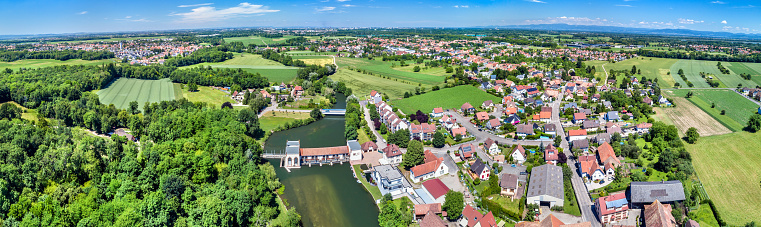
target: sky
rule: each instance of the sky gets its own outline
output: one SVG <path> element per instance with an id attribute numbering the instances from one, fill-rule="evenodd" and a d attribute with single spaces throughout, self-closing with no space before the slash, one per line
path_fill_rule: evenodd
<path id="1" fill-rule="evenodd" d="M 703 31 L 721 31 L 737 33 L 761 33 L 761 1 L 719 0 L 588 0 L 584 1 L 566 0 L 483 0 L 479 1 L 457 0 L 296 0 L 288 1 L 272 0 L 268 1 L 242 0 L 132 0 L 126 1 L 96 0 L 69 1 L 65 0 L 0 0 L 0 35 L 42 34 L 135 31 L 207 28 L 247 27 L 269 26 L 274 27 L 456 27 L 547 24 L 595 25 L 646 28 L 679 28 Z"/>

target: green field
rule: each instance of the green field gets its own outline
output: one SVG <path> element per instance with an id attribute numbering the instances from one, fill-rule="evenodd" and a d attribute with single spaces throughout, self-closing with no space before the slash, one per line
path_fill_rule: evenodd
<path id="1" fill-rule="evenodd" d="M 124 109 L 128 109 L 130 101 L 137 101 L 141 111 L 145 102 L 156 102 L 174 100 L 175 96 L 174 86 L 169 79 L 153 80 L 146 80 L 126 78 L 119 78 L 110 84 L 108 87 L 97 92 L 101 103 L 108 105 L 109 104 L 114 104 L 117 108 Z"/>
<path id="2" fill-rule="evenodd" d="M 266 46 L 270 44 L 278 44 L 285 43 L 285 41 L 292 38 L 298 37 L 287 35 L 279 38 L 267 38 L 259 36 L 239 37 L 224 38 L 224 42 L 241 42 L 245 45 L 253 44 L 262 46 Z M 317 38 L 313 37 L 306 36 L 307 39 L 311 40 L 315 40 Z"/>
<path id="3" fill-rule="evenodd" d="M 752 81 L 756 83 L 761 85 L 761 63 L 749 63 L 733 62 L 726 68 L 729 68 L 733 73 L 738 74 L 738 75 L 743 73 L 747 74 L 752 75 Z"/>
<path id="4" fill-rule="evenodd" d="M 235 53 L 234 58 L 223 62 L 213 63 L 203 63 L 181 67 L 182 68 L 191 68 L 199 66 L 210 66 L 214 68 L 239 68 L 252 73 L 259 73 L 263 76 L 267 77 L 270 82 L 289 82 L 295 78 L 297 74 L 298 68 L 296 67 L 285 66 L 278 62 L 262 58 L 262 55 Z"/>
<path id="5" fill-rule="evenodd" d="M 339 67 L 350 66 L 362 69 L 372 73 L 382 75 L 388 77 L 426 85 L 434 85 L 443 84 L 445 77 L 405 71 L 403 70 L 397 70 L 397 68 L 392 68 L 392 64 L 396 64 L 396 67 L 400 68 L 400 62 L 383 61 L 379 60 L 373 60 L 350 58 L 339 58 L 337 59 Z M 410 61 L 405 63 L 414 63 Z"/>
<path id="6" fill-rule="evenodd" d="M 684 85 L 685 83 L 677 76 L 678 81 L 675 81 L 668 73 L 672 65 L 677 61 L 676 59 L 640 57 L 638 58 L 630 59 L 614 63 L 609 63 L 606 61 L 586 61 L 585 64 L 591 66 L 595 66 L 596 72 L 595 76 L 604 79 L 605 75 L 602 65 L 605 64 L 604 68 L 608 71 L 612 69 L 617 70 L 631 70 L 632 66 L 636 66 L 641 72 L 641 75 L 637 75 L 637 77 L 645 76 L 645 77 L 653 80 L 657 78 L 660 87 L 673 87 L 675 82 L 679 82 Z M 616 83 L 621 83 L 620 78 Z"/>
<path id="7" fill-rule="evenodd" d="M 746 126 L 747 122 L 751 115 L 757 112 L 758 105 L 733 91 L 720 89 L 721 90 L 681 90 L 674 90 L 673 94 L 684 98 L 688 92 L 692 92 L 693 96 L 688 100 L 710 115 L 728 128 L 733 131 L 740 131 Z M 725 116 L 720 114 L 721 110 L 726 110 Z M 716 107 L 711 109 L 711 103 L 715 103 Z"/>
<path id="8" fill-rule="evenodd" d="M 398 108 L 406 114 L 413 113 L 420 109 L 423 113 L 430 113 L 434 107 L 442 107 L 445 109 L 458 109 L 466 102 L 468 102 L 475 107 L 480 107 L 483 102 L 487 100 L 491 100 L 498 104 L 501 100 L 501 98 L 494 96 L 483 91 L 476 87 L 466 85 L 443 89 L 436 91 L 432 91 L 425 94 L 419 95 L 404 99 L 392 101 L 393 106 Z"/>
<path id="9" fill-rule="evenodd" d="M 706 88 L 710 87 L 699 74 L 701 72 L 712 74 L 728 87 L 736 87 L 738 83 L 746 87 L 755 87 L 758 85 L 756 82 L 742 79 L 737 72 L 735 72 L 728 74 L 723 74 L 718 70 L 717 61 L 686 60 L 679 60 L 671 67 L 672 75 L 675 79 L 681 79 L 677 73 L 679 69 L 683 69 L 686 77 L 693 83 L 695 88 Z M 730 69 L 737 68 L 741 65 L 745 65 L 742 63 L 726 62 L 722 62 L 722 65 Z M 682 87 L 686 87 L 686 84 L 682 84 Z"/>
<path id="10" fill-rule="evenodd" d="M 211 105 L 216 106 L 221 106 L 225 102 L 236 103 L 230 98 L 230 94 L 222 91 L 205 86 L 199 86 L 198 91 L 192 92 L 180 88 L 181 84 L 174 83 L 175 91 L 175 97 L 182 97 L 187 99 L 191 102 L 205 102 Z M 178 92 L 181 96 L 177 96 Z"/>
<path id="11" fill-rule="evenodd" d="M 271 111 L 265 113 L 259 120 L 261 129 L 266 132 L 274 129 L 285 124 L 286 123 L 290 123 L 296 120 L 310 118 L 310 114 L 303 112 L 289 112 Z"/>
<path id="12" fill-rule="evenodd" d="M 149 37 L 133 37 L 119 38 L 99 39 L 88 40 L 74 41 L 62 41 L 50 42 L 53 43 L 84 43 L 103 42 L 114 42 L 119 41 L 134 40 L 153 39 L 157 39 L 168 38 L 164 36 L 151 36 Z"/>
<path id="13" fill-rule="evenodd" d="M 719 226 L 719 225 L 713 214 L 713 213 L 710 207 L 707 203 L 703 203 L 705 204 L 701 204 L 699 209 L 691 212 L 695 214 L 696 216 L 695 221 L 697 221 L 700 225 L 701 226 Z"/>
<path id="14" fill-rule="evenodd" d="M 115 62 L 111 59 L 88 61 L 90 60 L 72 59 L 64 61 L 49 59 L 26 59 L 10 62 L 4 62 L 0 61 L 0 69 L 9 68 L 13 70 L 17 70 L 20 68 L 28 68 L 26 69 L 34 68 L 38 68 L 55 66 L 62 65 L 100 65 Z"/>
<path id="15" fill-rule="evenodd" d="M 377 76 L 369 75 L 346 69 L 339 69 L 335 74 L 328 77 L 335 81 L 344 82 L 348 88 L 351 88 L 354 94 L 359 97 L 365 97 L 369 95 L 372 90 L 375 90 L 389 96 L 390 99 L 394 99 L 401 98 L 405 92 L 414 92 L 416 86 L 410 84 L 398 82 L 390 79 L 385 79 Z"/>
<path id="16" fill-rule="evenodd" d="M 761 196 L 758 196 L 759 180 L 761 176 L 761 168 L 758 168 L 758 163 L 761 159 L 761 152 L 757 152 L 761 146 L 761 133 L 739 132 L 728 134 L 700 138 L 697 144 L 693 145 L 687 144 L 686 147 L 692 155 L 694 167 L 704 186 L 706 191 L 718 209 L 722 218 L 731 226 L 741 226 L 748 222 L 761 220 Z"/>

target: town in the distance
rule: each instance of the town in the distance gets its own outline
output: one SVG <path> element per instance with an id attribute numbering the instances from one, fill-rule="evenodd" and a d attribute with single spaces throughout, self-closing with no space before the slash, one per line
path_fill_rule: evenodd
<path id="1" fill-rule="evenodd" d="M 756 167 L 761 155 L 761 36 L 754 30 L 739 33 L 572 25 L 547 25 L 445 27 L 244 27 L 0 36 L 0 222 L 5 226 L 318 226 L 521 227 L 644 227 L 755 226 L 761 215 L 761 168 Z M 234 20 L 224 14 L 247 15 L 279 12 L 244 2 L 226 12 L 204 3 L 177 6 L 192 12 L 170 14 L 188 19 L 196 13 L 215 12 L 218 17 L 202 17 L 210 21 Z M 125 17 L 120 21 L 147 22 L 137 17 Z M 681 24 L 700 24 L 705 22 L 680 19 Z M 454 5 L 458 9 L 479 9 L 468 5 Z M 316 12 L 338 11 L 327 7 Z M 536 0 L 523 3 L 546 4 Z M 706 3 L 717 6 L 731 3 Z"/>

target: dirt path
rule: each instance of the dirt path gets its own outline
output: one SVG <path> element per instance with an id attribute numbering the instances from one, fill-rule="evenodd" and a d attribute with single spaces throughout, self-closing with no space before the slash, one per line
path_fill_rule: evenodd
<path id="1" fill-rule="evenodd" d="M 704 136 L 717 135 L 731 133 L 731 131 L 709 115 L 687 100 L 681 97 L 672 97 L 676 108 L 663 108 L 661 109 L 673 122 L 676 127 L 683 133 L 691 127 L 695 127 L 702 138 Z"/>

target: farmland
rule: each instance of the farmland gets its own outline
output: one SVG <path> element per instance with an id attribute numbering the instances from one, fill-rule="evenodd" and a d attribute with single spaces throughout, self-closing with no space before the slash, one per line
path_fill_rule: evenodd
<path id="1" fill-rule="evenodd" d="M 90 60 L 72 59 L 64 61 L 49 59 L 25 59 L 11 62 L 4 62 L 0 61 L 0 69 L 9 68 L 13 70 L 17 70 L 20 68 L 28 68 L 26 69 L 34 68 L 38 68 L 55 66 L 62 65 L 100 65 L 115 62 L 111 59 L 88 61 Z"/>
<path id="2" fill-rule="evenodd" d="M 761 158 L 761 153 L 757 152 L 761 144 L 761 133 L 736 132 L 736 133 L 700 138 L 697 144 L 693 145 L 687 144 L 686 147 L 692 156 L 694 167 L 712 201 L 714 202 L 724 220 L 731 226 L 741 226 L 748 222 L 758 219 L 761 215 L 761 196 L 757 196 L 758 182 L 761 177 L 761 169 L 757 168 L 757 163 Z"/>
<path id="3" fill-rule="evenodd" d="M 368 72 L 385 76 L 386 77 L 427 85 L 434 85 L 443 84 L 445 77 L 404 71 L 393 68 L 391 67 L 395 64 L 398 68 L 401 62 L 394 62 L 386 61 L 348 58 L 337 58 L 339 67 L 351 66 L 362 69 Z"/>
<path id="4" fill-rule="evenodd" d="M 182 67 L 180 68 L 190 68 L 200 66 L 210 66 L 214 68 L 239 68 L 252 73 L 260 73 L 262 76 L 267 77 L 270 82 L 288 82 L 294 79 L 296 76 L 298 68 L 296 67 L 285 66 L 278 62 L 262 58 L 261 55 L 247 54 L 242 54 L 236 53 L 233 59 L 217 63 L 203 63 Z"/>
<path id="5" fill-rule="evenodd" d="M 117 108 L 126 109 L 129 107 L 129 103 L 133 101 L 137 101 L 141 110 L 145 102 L 156 102 L 174 100 L 175 96 L 174 86 L 169 79 L 153 80 L 146 80 L 126 78 L 119 78 L 113 82 L 106 88 L 97 92 L 101 103 L 107 104 L 114 104 Z"/>
<path id="6" fill-rule="evenodd" d="M 149 36 L 147 37 L 130 37 L 118 38 L 98 39 L 85 40 L 69 41 L 60 41 L 50 42 L 54 44 L 59 43 L 84 43 L 105 42 L 114 42 L 132 40 L 140 40 L 155 39 L 159 39 L 168 38 L 164 36 Z"/>
<path id="7" fill-rule="evenodd" d="M 675 79 L 680 79 L 677 73 L 679 69 L 683 69 L 684 73 L 688 80 L 692 82 L 696 88 L 706 88 L 710 87 L 700 75 L 699 73 L 702 72 L 713 74 L 715 78 L 717 78 L 723 82 L 727 87 L 736 87 L 737 84 L 741 84 L 748 87 L 754 87 L 758 84 L 752 81 L 744 80 L 736 73 L 726 74 L 722 74 L 718 69 L 716 61 L 685 60 L 679 60 L 671 67 L 672 75 Z M 731 68 L 736 63 L 722 62 L 723 66 Z M 687 84 L 682 84 L 683 88 Z M 736 64 L 742 64 L 741 62 Z"/>
<path id="8" fill-rule="evenodd" d="M 289 39 L 298 37 L 287 35 L 282 37 L 276 38 L 268 38 L 259 36 L 239 37 L 224 38 L 224 42 L 241 42 L 245 45 L 253 44 L 261 46 L 266 46 L 270 44 L 280 44 L 284 43 Z M 305 37 L 311 40 L 316 39 L 313 37 Z"/>
<path id="9" fill-rule="evenodd" d="M 719 122 L 703 111 L 698 107 L 694 105 L 680 96 L 681 97 L 673 97 L 674 103 L 677 106 L 673 108 L 660 108 L 659 112 L 663 112 L 666 117 L 659 116 L 654 118 L 662 119 L 666 118 L 678 128 L 680 133 L 684 134 L 690 127 L 695 127 L 700 135 L 703 136 L 731 133 L 732 131 L 724 126 Z"/>
<path id="10" fill-rule="evenodd" d="M 691 91 L 693 93 L 693 97 L 688 99 L 688 100 L 720 122 L 725 126 L 733 131 L 741 131 L 746 124 L 750 116 L 756 112 L 759 106 L 753 102 L 730 90 L 674 90 L 673 94 L 680 97 L 685 97 L 686 93 Z M 722 115 L 720 114 L 721 110 L 726 110 L 726 114 Z M 715 103 L 715 108 L 711 108 L 711 103 Z"/>
<path id="11" fill-rule="evenodd" d="M 275 129 L 280 126 L 284 125 L 285 123 L 289 123 L 299 119 L 303 119 L 310 118 L 310 114 L 303 112 L 289 112 L 273 111 L 269 111 L 264 114 L 259 120 L 261 125 L 261 129 L 264 131 L 269 131 Z"/>
<path id="12" fill-rule="evenodd" d="M 392 101 L 393 106 L 398 108 L 406 114 L 415 113 L 418 109 L 425 113 L 430 113 L 434 107 L 442 107 L 445 109 L 460 108 L 463 103 L 468 102 L 475 107 L 481 106 L 484 101 L 489 100 L 499 103 L 501 98 L 492 95 L 472 86 L 466 85 L 443 89 L 437 91 L 433 91 L 423 94 L 400 100 Z"/>
<path id="13" fill-rule="evenodd" d="M 339 69 L 335 74 L 328 77 L 335 81 L 344 82 L 348 88 L 351 88 L 354 94 L 359 97 L 363 97 L 369 95 L 372 90 L 378 91 L 392 99 L 401 98 L 405 92 L 413 92 L 416 86 L 387 79 L 382 78 L 378 76 L 369 75 L 346 69 Z"/>
<path id="14" fill-rule="evenodd" d="M 736 74 L 740 74 L 744 73 L 747 74 L 752 75 L 752 81 L 756 83 L 761 85 L 761 63 L 749 63 L 733 62 L 726 68 L 729 68 L 732 72 Z"/>
<path id="15" fill-rule="evenodd" d="M 653 80 L 657 78 L 660 87 L 673 87 L 675 80 L 668 73 L 671 67 L 677 60 L 675 59 L 657 58 L 642 57 L 638 58 L 630 59 L 614 63 L 609 63 L 606 61 L 588 61 L 584 64 L 591 66 L 595 66 L 596 72 L 595 76 L 601 79 L 605 78 L 602 65 L 605 64 L 605 69 L 609 71 L 610 69 L 619 70 L 631 70 L 632 66 L 636 66 L 641 72 L 641 75 L 637 75 L 638 77 L 645 76 L 645 77 Z M 680 82 L 681 78 L 676 78 L 680 80 L 675 82 Z M 684 82 L 680 83 L 684 85 Z"/>
<path id="16" fill-rule="evenodd" d="M 294 55 L 291 57 L 295 60 L 299 60 L 303 61 L 308 65 L 315 64 L 313 65 L 318 65 L 322 66 L 328 64 L 334 64 L 332 56 L 322 56 L 316 55 L 318 56 L 302 55 Z"/>
<path id="17" fill-rule="evenodd" d="M 221 106 L 225 102 L 229 102 L 233 103 L 233 101 L 228 93 L 205 86 L 199 86 L 198 91 L 190 92 L 184 89 L 179 88 L 182 84 L 174 84 L 176 92 L 178 88 L 182 96 L 192 102 L 205 102 L 215 106 Z"/>

